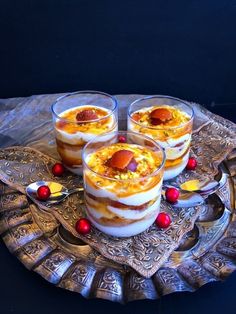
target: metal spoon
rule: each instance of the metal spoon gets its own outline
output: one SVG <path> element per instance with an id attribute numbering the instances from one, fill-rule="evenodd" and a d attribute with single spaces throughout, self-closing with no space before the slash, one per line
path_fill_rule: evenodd
<path id="1" fill-rule="evenodd" d="M 197 206 L 203 204 L 204 202 L 204 198 L 199 194 L 194 192 L 184 191 L 180 189 L 179 190 L 179 197 L 177 202 L 170 204 L 174 207 L 180 207 L 184 208 Z M 165 200 L 165 192 L 167 188 L 171 188 L 172 187 L 176 188 L 176 187 L 168 185 L 164 185 L 162 191 L 162 196 Z"/>
<path id="2" fill-rule="evenodd" d="M 217 191 L 220 186 L 220 182 L 219 182 L 215 180 L 210 180 L 200 181 L 196 179 L 197 180 L 190 180 L 185 182 L 180 185 L 180 189 L 184 191 L 193 192 L 197 193 L 203 196 L 212 194 Z"/>
<path id="3" fill-rule="evenodd" d="M 74 189 L 69 190 L 61 184 L 56 182 L 46 181 L 38 181 L 31 184 L 26 187 L 26 193 L 33 201 L 38 200 L 45 204 L 45 205 L 49 205 L 58 203 L 62 201 L 71 194 L 74 193 L 83 191 L 83 187 L 79 187 Z M 37 192 L 38 188 L 43 185 L 47 185 L 50 189 L 51 193 L 50 197 L 45 201 L 42 201 L 37 198 Z"/>

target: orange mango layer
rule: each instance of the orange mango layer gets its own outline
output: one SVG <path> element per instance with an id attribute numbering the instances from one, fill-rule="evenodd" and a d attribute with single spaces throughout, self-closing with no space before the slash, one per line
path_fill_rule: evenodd
<path id="1" fill-rule="evenodd" d="M 138 179 L 146 176 L 150 175 L 158 169 L 162 162 L 160 153 L 157 153 L 148 148 L 133 144 L 123 143 L 116 143 L 109 146 L 103 147 L 92 153 L 88 157 L 86 161 L 90 169 L 97 173 L 108 178 L 112 178 L 122 180 Z M 113 154 L 121 150 L 127 150 L 133 153 L 133 157 L 138 164 L 136 172 L 127 171 L 123 171 L 116 168 L 111 167 L 107 165 L 107 161 L 112 158 Z"/>
<path id="2" fill-rule="evenodd" d="M 80 106 L 82 107 L 77 107 L 68 111 L 63 112 L 65 113 L 60 114 L 60 117 L 65 120 L 60 120 L 56 122 L 56 128 L 60 130 L 64 131 L 70 134 L 74 134 L 78 132 L 86 133 L 99 134 L 110 130 L 112 123 L 113 125 L 113 119 L 114 121 L 112 114 L 110 117 L 108 111 L 102 108 L 94 106 Z M 77 114 L 85 110 L 92 110 L 97 115 L 100 120 L 93 122 L 78 122 L 76 119 Z M 106 118 L 104 117 L 109 116 Z"/>
<path id="3" fill-rule="evenodd" d="M 118 197 L 127 197 L 140 192 L 146 192 L 159 184 L 163 176 L 163 168 L 156 175 L 152 176 L 152 173 L 159 167 L 162 162 L 160 152 L 156 153 L 150 149 L 137 145 L 124 143 L 117 143 L 115 144 L 101 148 L 88 156 L 86 162 L 91 170 L 87 169 L 84 172 L 85 189 L 87 184 L 91 187 L 96 190 L 103 188 L 110 192 L 114 193 Z M 122 149 L 133 150 L 135 159 L 138 164 L 136 172 L 126 171 L 122 171 L 107 166 L 107 160 L 112 157 L 113 153 Z"/>
<path id="4" fill-rule="evenodd" d="M 135 121 L 130 120 L 132 130 L 139 133 L 148 135 L 155 139 L 163 141 L 167 140 L 169 138 L 178 138 L 188 133 L 192 133 L 192 122 L 188 114 L 174 107 L 168 106 L 151 106 L 153 107 L 146 108 L 135 112 L 131 114 L 131 118 Z M 151 123 L 150 113 L 159 108 L 165 108 L 169 110 L 172 114 L 172 118 L 165 122 L 161 123 L 156 126 Z"/>

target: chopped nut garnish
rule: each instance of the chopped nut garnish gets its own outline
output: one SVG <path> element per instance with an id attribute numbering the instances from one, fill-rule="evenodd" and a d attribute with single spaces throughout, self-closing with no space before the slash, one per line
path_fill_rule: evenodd
<path id="1" fill-rule="evenodd" d="M 142 177 L 149 175 L 155 171 L 161 164 L 160 155 L 149 149 L 138 145 L 125 143 L 118 143 L 101 148 L 95 152 L 90 154 L 88 157 L 87 163 L 89 167 L 99 174 L 104 176 L 121 180 L 125 180 L 134 179 Z M 113 156 L 116 156 L 116 160 L 112 162 Z M 134 164 L 129 167 L 126 167 L 133 162 Z"/>
<path id="2" fill-rule="evenodd" d="M 153 106 L 149 108 L 146 108 L 137 112 L 135 112 L 131 115 L 132 119 L 146 126 L 153 126 L 158 125 L 158 127 L 168 128 L 169 127 L 178 126 L 190 120 L 190 116 L 186 113 L 175 107 L 169 106 L 168 105 L 164 106 L 160 106 L 156 105 L 158 106 Z"/>
<path id="3" fill-rule="evenodd" d="M 111 130 L 115 125 L 114 117 L 112 115 L 108 116 L 110 112 L 106 109 L 95 106 L 80 106 L 75 108 L 68 111 L 63 112 L 60 117 L 66 120 L 58 120 L 56 123 L 56 128 L 64 131 L 70 134 L 74 134 L 78 132 L 97 134 L 101 134 L 103 130 L 106 131 L 107 129 Z M 102 120 L 92 121 L 97 119 L 101 119 Z M 88 121 L 91 120 L 91 122 Z"/>

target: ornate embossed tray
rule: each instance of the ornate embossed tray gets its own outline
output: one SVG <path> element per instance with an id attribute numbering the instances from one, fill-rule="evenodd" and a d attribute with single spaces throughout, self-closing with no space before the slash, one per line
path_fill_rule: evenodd
<path id="1" fill-rule="evenodd" d="M 197 173 L 184 173 L 176 179 L 180 182 L 193 177 L 215 177 L 221 182 L 220 189 L 214 194 L 209 196 L 203 206 L 173 213 L 172 209 L 163 203 L 164 210 L 170 211 L 174 217 L 173 229 L 168 230 L 164 236 L 166 242 L 164 252 L 159 242 L 155 248 L 156 238 L 154 237 L 151 249 L 149 236 L 155 231 L 151 230 L 137 239 L 138 244 L 137 251 L 147 250 L 143 257 L 137 254 L 136 260 L 143 265 L 136 266 L 125 262 L 125 258 L 119 260 L 113 250 L 120 245 L 115 238 L 114 243 L 103 237 L 104 248 L 110 246 L 109 254 L 105 254 L 90 240 L 101 239 L 97 233 L 89 239 L 78 238 L 71 227 L 74 223 L 73 219 L 77 219 L 76 212 L 71 212 L 73 201 L 58 209 L 56 215 L 44 208 L 32 203 L 22 194 L 25 176 L 24 168 L 18 169 L 16 165 L 10 164 L 17 159 L 14 149 L 5 150 L 1 151 L 0 178 L 9 185 L 0 184 L 0 232 L 7 247 L 28 269 L 32 269 L 50 282 L 63 288 L 80 293 L 86 297 L 96 297 L 121 302 L 147 298 L 154 299 L 166 294 L 178 291 L 193 291 L 208 282 L 225 279 L 236 267 L 236 233 L 235 208 L 236 166 L 235 134 L 236 130 L 234 124 L 210 113 L 201 107 L 194 105 L 197 115 L 192 150 L 198 157 L 200 167 Z M 46 128 L 41 129 L 42 136 L 32 134 L 33 141 L 28 138 L 28 144 L 44 152 L 47 144 L 51 157 L 55 157 L 53 150 L 54 144 L 51 140 L 51 132 L 46 133 Z M 149 274 L 144 265 L 153 265 L 149 258 L 158 257 L 164 254 L 164 259 L 156 258 L 156 266 Z M 123 116 L 122 110 L 127 102 L 126 98 L 120 97 L 121 115 L 121 121 Z M 72 177 L 67 177 L 66 184 L 79 184 L 79 177 L 76 182 Z M 77 195 L 76 204 L 83 206 L 83 195 Z M 34 181 L 34 167 L 30 167 L 32 171 L 31 181 Z M 29 159 L 22 163 L 29 169 Z M 39 172 L 44 178 L 46 174 L 47 170 Z M 30 161 L 35 167 L 34 158 Z M 208 161 L 208 155 L 213 157 Z M 29 106 L 30 101 L 24 105 Z M 166 241 L 170 237 L 171 241 Z"/>

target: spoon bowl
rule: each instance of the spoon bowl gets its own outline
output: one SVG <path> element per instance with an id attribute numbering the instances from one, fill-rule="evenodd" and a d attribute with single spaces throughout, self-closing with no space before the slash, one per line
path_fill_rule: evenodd
<path id="1" fill-rule="evenodd" d="M 190 207 L 194 207 L 200 205 L 204 203 L 204 199 L 200 194 L 193 192 L 188 191 L 184 191 L 179 189 L 179 197 L 177 202 L 170 204 L 174 207 L 186 208 Z M 170 186 L 164 185 L 162 191 L 162 196 L 165 200 L 166 199 L 165 194 L 165 190 L 168 188 L 175 188 L 174 186 Z"/>
<path id="2" fill-rule="evenodd" d="M 197 193 L 203 196 L 212 194 L 217 191 L 220 186 L 220 182 L 219 182 L 215 180 L 210 180 L 200 181 L 196 179 L 197 180 L 192 180 L 186 181 L 180 185 L 180 187 L 182 191 L 193 192 Z"/>
<path id="3" fill-rule="evenodd" d="M 69 196 L 70 194 L 83 191 L 83 188 L 81 187 L 69 190 L 64 186 L 61 184 L 57 182 L 47 181 L 39 181 L 32 183 L 26 187 L 26 193 L 29 198 L 33 201 L 37 200 L 48 206 L 48 205 L 55 204 L 62 202 L 65 198 Z M 46 201 L 40 200 L 37 196 L 37 191 L 39 187 L 45 185 L 49 187 L 51 194 L 47 200 Z"/>

